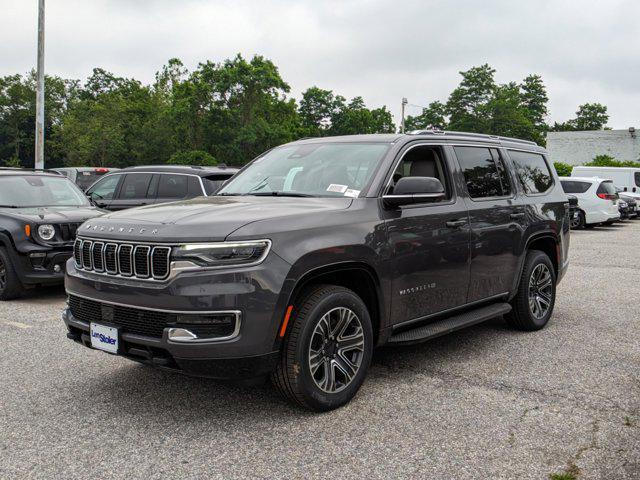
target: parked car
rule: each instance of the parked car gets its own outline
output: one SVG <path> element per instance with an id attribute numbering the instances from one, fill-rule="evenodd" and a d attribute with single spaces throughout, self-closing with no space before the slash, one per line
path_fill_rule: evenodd
<path id="1" fill-rule="evenodd" d="M 629 206 L 627 202 L 619 198 L 618 203 L 618 210 L 620 214 L 620 220 L 624 220 L 629 218 Z"/>
<path id="2" fill-rule="evenodd" d="M 577 197 L 574 195 L 568 194 L 567 196 L 569 205 L 569 209 L 570 227 L 573 229 L 580 228 L 580 210 Z"/>
<path id="3" fill-rule="evenodd" d="M 129 167 L 103 177 L 87 189 L 87 194 L 98 207 L 114 211 L 147 205 L 187 199 L 214 194 L 222 185 L 239 170 L 225 166 L 213 167 L 169 166 L 143 166 L 141 167 Z"/>
<path id="4" fill-rule="evenodd" d="M 561 184 L 565 193 L 574 195 L 578 198 L 579 206 L 579 217 L 575 224 L 575 228 L 581 228 L 590 227 L 604 223 L 611 223 L 620 220 L 620 213 L 618 209 L 618 195 L 611 180 L 594 177 L 575 177 L 560 177 Z"/>
<path id="5" fill-rule="evenodd" d="M 102 176 L 118 170 L 117 168 L 97 167 L 66 167 L 64 168 L 54 168 L 53 170 L 65 176 L 75 183 L 84 191 L 94 183 Z"/>
<path id="6" fill-rule="evenodd" d="M 602 167 L 580 166 L 575 166 L 572 170 L 571 177 L 597 177 L 610 179 L 618 187 L 625 191 L 636 193 L 640 193 L 640 168 L 624 167 Z"/>
<path id="7" fill-rule="evenodd" d="M 73 259 L 68 263 L 66 286 L 70 304 L 62 315 L 70 338 L 85 346 L 181 372 L 215 378 L 252 378 L 270 374 L 279 391 L 294 403 L 315 410 L 330 410 L 346 403 L 356 394 L 367 372 L 374 346 L 414 344 L 502 315 L 515 329 L 539 330 L 547 324 L 553 312 L 557 285 L 567 269 L 569 230 L 567 198 L 543 148 L 531 142 L 477 134 L 427 131 L 403 135 L 367 135 L 301 140 L 272 149 L 246 166 L 215 196 L 112 213 L 85 223 L 80 229 Z"/>
<path id="8" fill-rule="evenodd" d="M 85 220 L 101 215 L 103 212 L 91 205 L 81 190 L 71 181 L 57 173 L 9 169 L 0 169 L 0 300 L 8 300 L 18 297 L 26 288 L 63 282 L 66 261 L 71 257 L 77 228 Z"/>
<path id="9" fill-rule="evenodd" d="M 640 193 L 624 192 L 620 187 L 616 187 L 616 189 L 620 199 L 625 201 L 628 205 L 629 211 L 629 218 L 636 218 L 640 216 L 640 212 L 638 204 L 640 203 Z"/>

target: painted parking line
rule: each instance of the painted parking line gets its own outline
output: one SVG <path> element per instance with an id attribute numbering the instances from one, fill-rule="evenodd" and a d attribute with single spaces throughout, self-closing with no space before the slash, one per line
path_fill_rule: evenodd
<path id="1" fill-rule="evenodd" d="M 7 325 L 16 327 L 22 329 L 27 329 L 32 328 L 31 326 L 20 322 L 10 321 L 4 321 L 3 323 Z"/>

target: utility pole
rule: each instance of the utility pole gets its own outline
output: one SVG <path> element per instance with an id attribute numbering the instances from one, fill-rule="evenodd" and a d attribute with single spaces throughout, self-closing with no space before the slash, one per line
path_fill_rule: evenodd
<path id="1" fill-rule="evenodd" d="M 45 0 L 38 0 L 38 29 L 37 52 L 37 76 L 36 111 L 35 156 L 35 169 L 44 169 L 44 75 L 44 66 L 45 14 Z"/>
<path id="2" fill-rule="evenodd" d="M 402 98 L 402 104 L 401 102 L 402 107 L 401 120 L 401 133 L 404 134 L 405 132 L 405 106 L 406 106 L 408 102 L 407 98 Z"/>

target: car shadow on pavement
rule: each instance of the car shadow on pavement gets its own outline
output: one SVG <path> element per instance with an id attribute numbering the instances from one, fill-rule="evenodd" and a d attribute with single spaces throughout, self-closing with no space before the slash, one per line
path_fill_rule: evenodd
<path id="1" fill-rule="evenodd" d="M 17 301 L 24 301 L 42 303 L 47 303 L 53 301 L 66 299 L 66 293 L 63 285 L 56 285 L 54 286 L 42 286 L 26 289 L 21 297 L 18 298 Z"/>
<path id="2" fill-rule="evenodd" d="M 291 405 L 278 394 L 268 381 L 257 385 L 242 385 L 188 376 L 175 372 L 164 371 L 116 357 L 104 360 L 119 362 L 117 369 L 100 361 L 101 366 L 109 371 L 90 376 L 83 375 L 82 388 L 68 392 L 79 397 L 74 403 L 89 406 L 88 415 L 97 408 L 105 410 L 109 413 L 130 418 L 151 417 L 171 419 L 183 423 L 198 423 L 209 420 L 214 421 L 222 415 L 226 418 L 244 419 L 250 421 L 267 417 L 272 418 L 291 419 L 315 414 Z M 360 402 L 368 402 L 366 394 L 380 382 L 387 382 L 390 376 L 403 383 L 415 374 L 430 374 L 436 364 L 446 366 L 447 362 L 473 361 L 492 348 L 492 340 L 508 334 L 511 330 L 506 327 L 503 320 L 500 318 L 417 345 L 402 347 L 386 347 L 375 351 L 370 371 L 363 390 L 350 405 L 356 405 Z"/>

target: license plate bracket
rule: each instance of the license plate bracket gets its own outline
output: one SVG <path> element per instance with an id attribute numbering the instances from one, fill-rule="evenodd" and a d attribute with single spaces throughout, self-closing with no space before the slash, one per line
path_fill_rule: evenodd
<path id="1" fill-rule="evenodd" d="M 99 324 L 91 322 L 90 327 L 91 346 L 96 349 L 102 350 L 114 354 L 119 354 L 120 336 L 120 330 L 118 327 L 111 325 Z"/>

